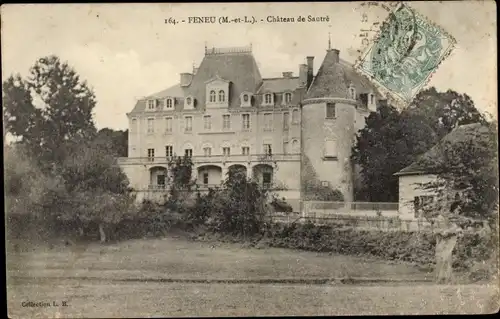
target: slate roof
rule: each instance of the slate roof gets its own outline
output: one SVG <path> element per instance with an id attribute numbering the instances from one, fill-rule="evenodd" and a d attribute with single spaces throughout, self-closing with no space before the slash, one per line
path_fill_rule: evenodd
<path id="1" fill-rule="evenodd" d="M 372 91 L 378 97 L 380 97 L 375 87 L 371 84 L 369 80 L 355 71 L 353 65 L 344 60 L 338 58 L 339 51 L 330 49 L 328 50 L 322 63 L 306 95 L 305 99 L 312 98 L 331 97 L 344 98 L 348 98 L 348 88 L 351 83 L 355 87 L 357 95 L 364 93 L 368 93 Z"/>
<path id="2" fill-rule="evenodd" d="M 217 53 L 205 55 L 197 71 L 193 78 L 191 83 L 185 90 L 186 96 L 190 95 L 198 100 L 198 105 L 205 106 L 206 82 L 216 77 L 216 76 L 231 82 L 230 87 L 229 105 L 234 106 L 240 106 L 240 94 L 245 91 L 252 92 L 256 92 L 262 81 L 261 75 L 256 62 L 251 52 L 237 52 L 233 53 Z"/>
<path id="3" fill-rule="evenodd" d="M 148 95 L 148 96 L 143 99 L 138 100 L 134 108 L 131 112 L 133 113 L 140 112 L 144 111 L 146 107 L 146 100 L 154 98 L 156 98 L 175 97 L 177 102 L 176 105 L 180 105 L 182 103 L 178 103 L 183 100 L 184 93 L 182 88 L 179 83 L 175 85 L 170 87 L 166 89 L 156 93 Z"/>
<path id="4" fill-rule="evenodd" d="M 408 166 L 393 175 L 400 176 L 418 174 L 433 173 L 432 168 L 428 166 L 428 163 L 432 163 L 440 162 L 443 157 L 441 146 L 445 143 L 457 143 L 467 141 L 473 138 L 478 138 L 478 133 L 481 134 L 488 132 L 487 128 L 479 123 L 473 123 L 475 124 L 460 125 L 442 138 L 440 142 L 418 158 L 417 160 Z"/>
<path id="5" fill-rule="evenodd" d="M 357 95 L 374 92 L 378 99 L 382 97 L 368 79 L 356 72 L 352 64 L 338 58 L 339 51 L 328 49 L 321 65 L 308 90 L 299 88 L 299 77 L 262 78 L 256 62 L 251 50 L 245 51 L 217 50 L 207 50 L 203 59 L 189 86 L 183 87 L 178 84 L 156 93 L 138 101 L 131 113 L 141 112 L 146 109 L 146 100 L 150 98 L 161 98 L 170 96 L 176 98 L 175 110 L 182 110 L 184 97 L 193 96 L 199 106 L 204 107 L 206 100 L 206 83 L 216 77 L 230 82 L 229 104 L 231 108 L 240 107 L 240 95 L 244 92 L 250 92 L 256 94 L 255 101 L 258 106 L 262 99 L 261 95 L 267 91 L 276 93 L 275 98 L 276 103 L 281 104 L 283 98 L 280 93 L 289 91 L 293 92 L 292 105 L 298 105 L 302 99 L 310 98 L 333 97 L 348 98 L 348 86 L 353 83 Z"/>
<path id="6" fill-rule="evenodd" d="M 257 93 L 260 94 L 268 91 L 276 93 L 279 93 L 287 91 L 294 91 L 299 85 L 299 77 L 291 77 L 289 78 L 271 78 L 263 79 L 263 82 Z"/>

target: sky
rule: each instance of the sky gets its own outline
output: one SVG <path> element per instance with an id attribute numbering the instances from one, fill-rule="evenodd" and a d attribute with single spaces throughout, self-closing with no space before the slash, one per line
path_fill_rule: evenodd
<path id="1" fill-rule="evenodd" d="M 382 22 L 388 13 L 379 6 L 366 6 L 361 2 L 343 3 L 318 3 L 146 4 L 58 4 L 2 5 L 1 10 L 2 79 L 14 73 L 29 75 L 29 69 L 39 57 L 55 54 L 70 64 L 93 89 L 97 97 L 94 119 L 98 128 L 126 129 L 128 122 L 126 114 L 132 110 L 136 99 L 162 90 L 178 83 L 179 73 L 192 71 L 193 64 L 199 65 L 203 57 L 205 44 L 209 47 L 230 47 L 251 45 L 261 73 L 265 77 L 280 76 L 282 72 L 291 71 L 298 75 L 298 65 L 305 62 L 305 56 L 315 56 L 315 70 L 319 67 L 328 47 L 328 34 L 331 33 L 332 47 L 339 49 L 341 58 L 354 63 L 364 49 L 359 34 L 376 22 Z M 409 2 L 410 6 L 453 36 L 458 41 L 453 52 L 436 70 L 427 86 L 434 86 L 440 91 L 451 89 L 471 96 L 479 110 L 490 113 L 497 119 L 496 9 L 493 1 L 448 2 Z M 187 20 L 194 16 L 254 17 L 260 22 L 253 24 L 166 24 L 165 19 Z M 328 17 L 328 21 L 284 23 L 267 23 L 267 17 L 309 17 Z M 361 19 L 364 12 L 368 19 Z M 370 40 L 375 33 L 370 32 Z"/>

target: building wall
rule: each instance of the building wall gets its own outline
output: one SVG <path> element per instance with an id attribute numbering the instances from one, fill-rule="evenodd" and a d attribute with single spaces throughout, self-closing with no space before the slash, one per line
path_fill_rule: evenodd
<path id="1" fill-rule="evenodd" d="M 355 107 L 350 104 L 348 100 L 344 101 L 337 99 L 322 99 L 320 103 L 308 104 L 306 100 L 302 109 L 302 185 L 306 190 L 310 189 L 308 185 L 315 183 L 319 183 L 328 182 L 330 187 L 341 191 L 345 201 L 352 201 L 353 197 L 353 180 L 352 167 L 350 158 L 355 132 L 354 124 L 355 114 Z M 335 139 L 337 154 L 336 158 L 325 158 L 324 154 L 325 148 L 325 139 Z M 328 101 L 336 104 L 336 117 L 333 119 L 326 119 L 326 105 Z"/>
<path id="2" fill-rule="evenodd" d="M 292 142 L 296 140 L 296 154 L 300 149 L 300 110 L 296 108 L 282 108 L 256 111 L 255 107 L 236 111 L 230 111 L 226 108 L 209 108 L 205 112 L 193 111 L 185 111 L 181 113 L 167 112 L 147 112 L 131 116 L 129 120 L 129 158 L 147 157 L 149 148 L 155 149 L 155 157 L 165 156 L 165 145 L 173 145 L 174 153 L 183 156 L 185 147 L 189 145 L 193 146 L 193 156 L 203 156 L 203 146 L 208 145 L 212 146 L 212 155 L 222 155 L 222 146 L 231 146 L 231 154 L 241 154 L 241 146 L 249 146 L 251 154 L 263 154 L 263 143 L 271 143 L 273 154 L 282 154 L 286 151 L 283 149 L 285 141 L 289 142 L 289 153 L 292 153 Z M 185 132 L 184 121 L 186 116 L 193 116 L 192 132 Z M 250 114 L 250 130 L 243 130 L 242 119 L 242 114 Z M 272 127 L 267 130 L 264 126 L 264 118 L 266 113 L 272 114 Z M 223 117 L 226 113 L 231 116 L 231 128 L 223 130 Z M 211 116 L 212 129 L 204 130 L 204 117 L 207 115 Z M 172 117 L 172 132 L 166 132 L 166 117 Z M 289 112 L 289 121 L 288 130 L 284 129 L 283 121 L 285 112 Z M 148 118 L 154 119 L 154 132 L 148 132 Z M 292 122 L 293 109 L 297 112 L 297 122 Z"/>
<path id="3" fill-rule="evenodd" d="M 424 175 L 411 175 L 399 176 L 399 209 L 402 217 L 409 219 L 415 219 L 414 206 L 414 196 L 432 196 L 436 194 L 429 190 L 422 189 L 419 184 L 435 181 L 437 177 L 435 175 L 428 174 Z"/>

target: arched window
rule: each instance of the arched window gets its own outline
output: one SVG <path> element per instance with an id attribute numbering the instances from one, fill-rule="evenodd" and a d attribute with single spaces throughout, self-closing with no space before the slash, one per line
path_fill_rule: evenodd
<path id="1" fill-rule="evenodd" d="M 350 90 L 350 98 L 352 99 L 356 99 L 356 93 L 354 87 L 351 87 Z"/>
<path id="2" fill-rule="evenodd" d="M 216 102 L 216 92 L 213 90 L 211 90 L 210 93 L 209 101 L 212 102 Z"/>
<path id="3" fill-rule="evenodd" d="M 292 99 L 292 94 L 290 93 L 285 93 L 285 103 L 290 103 Z"/>
<path id="4" fill-rule="evenodd" d="M 219 93 L 219 102 L 224 102 L 225 100 L 225 92 L 222 90 L 220 90 Z"/>
<path id="5" fill-rule="evenodd" d="M 266 95 L 265 93 L 265 104 L 272 104 L 272 95 L 271 93 L 267 93 Z"/>

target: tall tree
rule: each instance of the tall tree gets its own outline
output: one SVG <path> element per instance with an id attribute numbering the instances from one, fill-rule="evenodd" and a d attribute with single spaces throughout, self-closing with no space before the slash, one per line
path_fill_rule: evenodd
<path id="1" fill-rule="evenodd" d="M 363 187 L 356 190 L 356 199 L 360 200 L 383 201 L 396 201 L 398 197 L 398 180 L 393 174 L 416 160 L 418 156 L 422 154 L 433 146 L 444 136 L 457 126 L 474 123 L 485 123 L 485 117 L 475 108 L 474 103 L 467 94 L 460 94 L 454 91 L 439 92 L 432 87 L 419 93 L 409 107 L 399 113 L 392 106 L 381 105 L 376 113 L 372 113 L 367 119 L 366 125 L 358 134 L 357 142 L 353 149 L 353 159 L 355 163 L 361 166 L 362 183 Z"/>
<path id="2" fill-rule="evenodd" d="M 408 108 L 408 109 L 402 112 L 408 112 L 422 116 L 426 119 L 428 123 L 440 138 L 444 137 L 448 133 L 457 126 L 475 123 L 485 123 L 485 116 L 477 110 L 473 101 L 467 94 L 460 94 L 452 90 L 448 90 L 445 92 L 438 92 L 433 86 L 418 93 Z"/>
<path id="3" fill-rule="evenodd" d="M 380 202 L 392 202 L 398 200 L 398 179 L 393 174 L 412 163 L 416 156 L 424 152 L 436 142 L 436 136 L 434 132 L 426 123 L 425 119 L 417 115 L 409 114 L 401 114 L 393 107 L 389 105 L 381 105 L 376 113 L 371 113 L 366 121 L 366 125 L 358 134 L 356 143 L 353 148 L 352 158 L 355 163 L 361 166 L 362 188 L 356 190 L 356 199 Z"/>
<path id="4" fill-rule="evenodd" d="M 44 163 L 61 163 L 67 154 L 64 147 L 69 143 L 91 139 L 96 132 L 92 117 L 92 111 L 96 104 L 95 95 L 85 82 L 81 80 L 75 70 L 56 56 L 49 56 L 40 59 L 34 64 L 27 79 L 23 79 L 18 75 L 9 77 L 3 84 L 3 90 L 4 116 L 7 120 L 7 128 L 10 133 L 21 139 L 23 143 L 29 146 L 31 153 L 37 156 Z"/>

